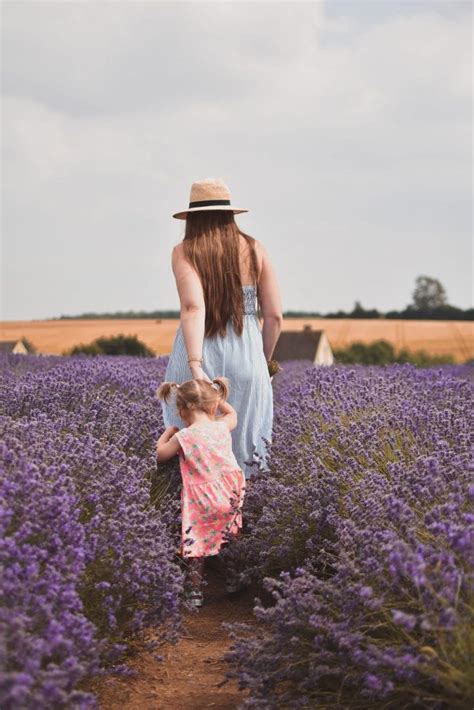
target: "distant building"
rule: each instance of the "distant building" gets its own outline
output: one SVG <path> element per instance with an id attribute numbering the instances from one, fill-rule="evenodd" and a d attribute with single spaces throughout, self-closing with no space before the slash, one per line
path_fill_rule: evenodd
<path id="1" fill-rule="evenodd" d="M 334 361 L 332 350 L 324 330 L 313 330 L 310 325 L 306 325 L 303 330 L 283 331 L 281 332 L 272 357 L 278 361 L 293 360 L 303 359 L 312 361 L 316 365 L 331 365 Z"/>
<path id="2" fill-rule="evenodd" d="M 28 354 L 28 350 L 22 340 L 14 340 L 10 341 L 0 341 L 0 353 Z"/>

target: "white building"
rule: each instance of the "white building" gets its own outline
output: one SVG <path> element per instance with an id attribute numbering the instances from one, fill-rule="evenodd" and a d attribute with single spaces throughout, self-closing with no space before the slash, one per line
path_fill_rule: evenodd
<path id="1" fill-rule="evenodd" d="M 22 340 L 3 341 L 0 341 L 0 353 L 28 354 L 28 350 Z"/>

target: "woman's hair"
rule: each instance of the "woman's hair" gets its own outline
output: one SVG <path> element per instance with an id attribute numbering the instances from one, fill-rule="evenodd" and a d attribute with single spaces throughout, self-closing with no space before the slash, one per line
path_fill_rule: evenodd
<path id="1" fill-rule="evenodd" d="M 226 323 L 230 320 L 236 333 L 241 336 L 243 329 L 243 320 L 244 306 L 239 256 L 240 235 L 244 237 L 249 247 L 250 269 L 253 281 L 257 286 L 257 299 L 260 304 L 258 289 L 258 262 L 255 247 L 255 239 L 241 231 L 237 225 L 232 212 L 223 210 L 209 210 L 188 213 L 186 223 L 183 245 L 184 256 L 197 272 L 201 280 L 206 308 L 205 321 L 205 336 L 211 337 L 217 333 L 222 336 L 226 336 Z"/>
<path id="2" fill-rule="evenodd" d="M 225 377 L 215 377 L 211 383 L 203 379 L 194 379 L 186 381 L 181 384 L 173 382 L 163 382 L 157 390 L 156 394 L 159 399 L 163 399 L 167 402 L 170 397 L 173 390 L 176 392 L 176 406 L 179 411 L 187 408 L 200 410 L 212 415 L 215 405 L 220 401 L 226 401 L 229 393 L 229 380 Z"/>

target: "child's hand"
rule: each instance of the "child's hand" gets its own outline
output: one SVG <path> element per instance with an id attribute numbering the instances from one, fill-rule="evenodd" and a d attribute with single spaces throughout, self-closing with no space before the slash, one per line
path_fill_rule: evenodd
<path id="1" fill-rule="evenodd" d="M 160 436 L 156 443 L 156 449 L 158 453 L 159 447 L 167 443 L 171 438 L 179 429 L 176 427 L 169 426 L 165 430 Z"/>
<path id="2" fill-rule="evenodd" d="M 166 428 L 164 432 L 161 435 L 156 443 L 156 455 L 158 461 L 166 461 L 173 455 L 178 452 L 179 447 L 179 443 L 175 441 L 176 442 L 169 443 L 172 438 L 179 430 L 179 428 L 171 426 Z"/>
<path id="3" fill-rule="evenodd" d="M 232 407 L 228 401 L 224 401 L 220 400 L 218 404 L 218 409 L 221 413 L 224 416 L 228 414 L 235 413 L 236 415 L 236 410 Z"/>
<path id="4" fill-rule="evenodd" d="M 232 407 L 228 401 L 221 401 L 218 406 L 219 410 L 223 415 L 219 418 L 227 423 L 230 431 L 232 431 L 237 426 L 238 422 L 237 414 L 236 410 Z"/>

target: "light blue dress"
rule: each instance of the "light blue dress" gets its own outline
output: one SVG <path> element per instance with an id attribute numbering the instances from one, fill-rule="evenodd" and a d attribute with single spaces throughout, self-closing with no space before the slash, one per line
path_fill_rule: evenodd
<path id="1" fill-rule="evenodd" d="M 262 469 L 267 469 L 267 449 L 264 439 L 271 441 L 273 417 L 273 394 L 272 385 L 263 348 L 262 333 L 256 307 L 256 286 L 247 284 L 243 287 L 244 297 L 244 322 L 242 336 L 237 335 L 230 320 L 227 324 L 227 336 L 216 335 L 212 337 L 203 337 L 203 371 L 212 379 L 218 376 L 226 376 L 229 380 L 230 392 L 228 401 L 235 408 L 238 418 L 238 425 L 231 433 L 234 454 L 247 479 L 252 475 L 258 475 L 258 467 L 247 465 L 252 461 L 258 461 Z M 181 325 L 177 330 L 165 374 L 165 381 L 171 381 L 179 384 L 192 378 Z M 163 416 L 165 427 L 174 426 L 181 430 L 185 425 L 177 413 L 174 399 L 170 399 L 169 403 L 162 401 Z"/>

